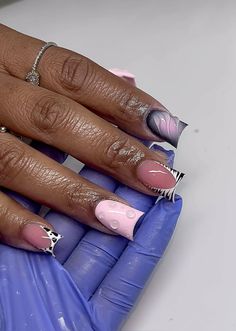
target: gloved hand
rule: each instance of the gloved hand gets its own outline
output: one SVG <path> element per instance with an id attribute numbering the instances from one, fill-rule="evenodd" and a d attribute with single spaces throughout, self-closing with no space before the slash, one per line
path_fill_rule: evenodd
<path id="1" fill-rule="evenodd" d="M 117 331 L 123 323 L 154 268 L 162 256 L 174 230 L 181 208 L 182 203 L 181 198 L 177 197 L 175 204 L 163 198 L 155 205 L 155 197 L 150 197 L 119 184 L 112 179 L 87 168 L 83 168 L 81 175 L 109 190 L 114 191 L 129 202 L 132 206 L 145 212 L 144 216 L 133 242 L 119 236 L 113 236 L 92 230 L 64 215 L 50 211 L 46 217 L 56 230 L 65 236 L 59 243 L 55 251 L 58 260 L 42 253 L 34 253 L 16 249 L 0 244 L 0 330 L 9 331 L 84 331 Z M 33 211 L 38 211 L 38 205 L 17 196 L 17 200 Z M 173 160 L 173 152 L 168 154 Z M 54 154 L 50 155 L 55 158 Z"/>

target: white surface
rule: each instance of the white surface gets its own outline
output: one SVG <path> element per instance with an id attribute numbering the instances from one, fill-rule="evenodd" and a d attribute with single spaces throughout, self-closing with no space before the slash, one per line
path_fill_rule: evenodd
<path id="1" fill-rule="evenodd" d="M 127 68 L 136 74 L 140 86 L 164 103 L 173 112 L 191 125 L 184 133 L 179 146 L 176 166 L 187 173 L 186 179 L 180 189 L 185 201 L 183 213 L 173 240 L 164 259 L 152 278 L 137 306 L 122 331 L 232 331 L 236 329 L 236 269 L 235 262 L 236 240 L 236 220 L 234 216 L 235 181 L 235 102 L 236 46 L 235 42 L 236 22 L 236 1 L 218 0 L 183 1 L 179 0 L 155 1 L 105 1 L 25 0 L 0 8 L 0 21 L 21 31 L 46 40 L 52 40 L 64 46 L 85 54 L 107 68 L 114 67 Z"/>

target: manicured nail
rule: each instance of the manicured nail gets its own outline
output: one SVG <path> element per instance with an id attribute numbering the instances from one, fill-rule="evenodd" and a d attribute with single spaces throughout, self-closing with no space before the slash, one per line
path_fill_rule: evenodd
<path id="1" fill-rule="evenodd" d="M 39 249 L 43 250 L 43 251 L 51 254 L 51 255 L 55 256 L 53 251 L 55 246 L 57 243 L 62 237 L 61 235 L 55 232 L 48 228 L 36 223 L 29 223 L 24 226 L 22 233 L 23 238 L 31 245 L 36 248 Z"/>
<path id="2" fill-rule="evenodd" d="M 131 85 L 136 86 L 135 80 L 135 76 L 131 73 L 125 69 L 112 68 L 112 69 L 108 70 L 117 76 L 123 79 L 131 84 Z"/>
<path id="3" fill-rule="evenodd" d="M 168 199 L 169 200 L 174 202 L 175 192 L 177 185 L 184 176 L 184 174 L 178 171 L 160 163 L 156 161 L 150 160 L 145 160 L 138 166 L 137 171 L 137 176 L 142 183 L 154 192 Z"/>
<path id="4" fill-rule="evenodd" d="M 95 214 L 98 220 L 105 226 L 109 229 L 125 237 L 130 240 L 133 240 L 134 230 L 136 224 L 144 213 L 138 210 L 116 201 L 112 200 L 103 200 L 96 206 L 95 210 Z"/>
<path id="5" fill-rule="evenodd" d="M 172 115 L 167 111 L 163 111 L 154 109 L 152 110 L 151 110 L 147 117 L 147 124 L 151 131 L 160 138 L 169 143 L 175 147 L 177 147 L 180 136 L 182 132 L 187 125 L 187 124 L 180 120 L 179 119 L 178 117 Z"/>

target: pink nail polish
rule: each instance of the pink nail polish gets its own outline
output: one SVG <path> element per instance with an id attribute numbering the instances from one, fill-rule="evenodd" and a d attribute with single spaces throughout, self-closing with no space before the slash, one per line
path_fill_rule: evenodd
<path id="1" fill-rule="evenodd" d="M 176 187 L 179 182 L 184 176 L 184 174 L 178 171 L 160 163 L 156 161 L 150 160 L 145 160 L 138 166 L 137 171 L 137 176 L 142 183 L 153 191 L 153 192 L 158 193 L 163 196 L 170 200 L 174 201 L 175 191 Z"/>
<path id="2" fill-rule="evenodd" d="M 136 86 L 135 80 L 135 76 L 131 73 L 129 72 L 125 69 L 112 68 L 112 69 L 108 70 L 117 76 L 123 79 L 131 84 L 131 85 Z"/>
<path id="3" fill-rule="evenodd" d="M 129 239 L 129 240 L 133 240 L 134 230 L 136 224 L 140 218 L 144 213 L 138 210 L 116 201 L 112 200 L 104 200 L 99 203 L 95 209 L 95 214 L 98 220 L 105 226 L 109 229 Z"/>
<path id="4" fill-rule="evenodd" d="M 62 238 L 62 236 L 48 228 L 36 223 L 30 223 L 25 225 L 22 231 L 22 235 L 23 239 L 27 241 L 29 244 L 38 249 L 44 250 L 43 251 L 51 254 L 54 256 L 53 250 L 58 241 Z"/>

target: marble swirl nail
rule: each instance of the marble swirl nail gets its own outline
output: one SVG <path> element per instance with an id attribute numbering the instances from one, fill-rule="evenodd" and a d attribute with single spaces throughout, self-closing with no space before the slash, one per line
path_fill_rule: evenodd
<path id="1" fill-rule="evenodd" d="M 169 143 L 175 147 L 177 147 L 180 136 L 182 132 L 187 125 L 187 124 L 182 121 L 177 117 L 172 115 L 167 111 L 163 111 L 155 109 L 154 109 L 152 110 L 151 110 L 147 117 L 147 124 L 151 131 L 160 138 Z"/>
<path id="2" fill-rule="evenodd" d="M 95 214 L 98 220 L 105 226 L 112 231 L 117 233 L 130 240 L 132 240 L 135 233 L 136 226 L 140 220 L 144 213 L 136 209 L 122 203 L 112 200 L 103 200 L 99 202 L 95 209 Z"/>

